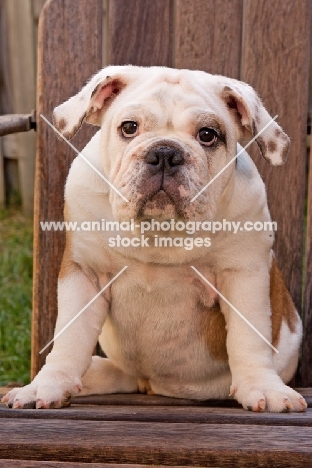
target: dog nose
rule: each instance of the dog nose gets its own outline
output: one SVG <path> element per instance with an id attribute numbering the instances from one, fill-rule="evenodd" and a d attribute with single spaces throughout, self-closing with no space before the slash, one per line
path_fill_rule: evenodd
<path id="1" fill-rule="evenodd" d="M 164 171 L 171 172 L 179 166 L 184 164 L 184 158 L 182 153 L 179 149 L 169 146 L 162 146 L 151 149 L 147 154 L 146 157 L 146 162 L 150 167 L 154 171 Z"/>

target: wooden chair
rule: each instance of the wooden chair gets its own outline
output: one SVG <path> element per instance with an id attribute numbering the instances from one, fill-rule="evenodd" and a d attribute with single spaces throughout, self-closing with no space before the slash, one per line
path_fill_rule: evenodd
<path id="1" fill-rule="evenodd" d="M 296 378 L 296 385 L 300 387 L 312 406 L 312 360 L 311 342 L 312 338 L 312 171 L 308 172 L 310 156 L 307 152 L 307 132 L 311 7 L 309 0 L 257 0 L 109 0 L 108 55 L 110 64 L 160 65 L 181 68 L 199 69 L 240 79 L 249 83 L 258 91 L 270 113 L 278 116 L 278 121 L 293 141 L 287 164 L 276 168 L 268 166 L 253 147 L 251 153 L 266 183 L 271 214 L 278 225 L 275 247 L 278 261 L 298 309 L 303 312 L 304 334 L 301 363 Z M 112 395 L 74 399 L 74 405 L 67 409 L 47 411 L 14 411 L 0 407 L 0 466 L 44 466 L 43 460 L 53 461 L 49 466 L 75 467 L 159 465 L 255 467 L 297 467 L 310 466 L 312 462 L 312 409 L 304 414 L 256 414 L 244 411 L 234 402 L 195 402 L 143 395 Z M 36 170 L 35 203 L 34 275 L 31 377 L 43 366 L 46 355 L 38 353 L 52 337 L 56 316 L 56 284 L 64 243 L 64 233 L 40 230 L 39 221 L 62 221 L 63 189 L 70 164 L 76 155 L 40 117 L 41 113 L 50 120 L 53 108 L 79 90 L 84 82 L 102 66 L 102 0 L 49 0 L 42 11 L 39 28 L 37 125 L 38 136 Z M 95 132 L 86 123 L 72 142 L 80 150 Z"/>

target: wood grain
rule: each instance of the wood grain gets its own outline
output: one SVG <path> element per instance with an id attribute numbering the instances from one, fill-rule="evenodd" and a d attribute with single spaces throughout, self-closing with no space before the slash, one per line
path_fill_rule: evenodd
<path id="1" fill-rule="evenodd" d="M 202 70 L 214 74 L 220 74 L 239 79 L 240 69 L 241 45 L 243 0 L 177 0 L 175 12 L 176 14 L 175 31 L 174 64 L 176 68 L 185 68 Z"/>
<path id="2" fill-rule="evenodd" d="M 194 406 L 190 407 L 176 406 L 161 406 L 111 405 L 93 406 L 73 405 L 67 408 L 58 410 L 12 410 L 0 404 L 0 423 L 3 418 L 18 420 L 23 419 L 42 420 L 55 419 L 59 420 L 98 421 L 121 421 L 158 423 L 216 424 L 263 425 L 312 427 L 312 409 L 308 409 L 305 413 L 259 413 L 251 412 L 238 408 L 213 407 L 205 406 L 199 407 Z"/>
<path id="3" fill-rule="evenodd" d="M 308 196 L 307 205 L 306 248 L 304 260 L 305 264 L 305 271 L 304 308 L 304 313 L 303 328 L 304 330 L 302 352 L 302 385 L 307 386 L 312 385 L 312 345 L 311 347 L 312 339 L 312 144 L 310 148 L 309 175 L 308 173 Z"/>
<path id="4" fill-rule="evenodd" d="M 309 64 L 310 18 L 311 2 L 307 0 L 276 0 L 272 2 L 264 0 L 254 1 L 246 0 L 244 13 L 245 23 L 243 46 L 241 79 L 252 85 L 259 94 L 272 117 L 278 113 L 278 121 L 291 139 L 291 148 L 288 160 L 283 167 L 271 167 L 261 157 L 257 149 L 251 152 L 267 187 L 269 206 L 272 216 L 278 225 L 275 246 L 278 262 L 296 305 L 300 311 L 301 305 L 303 236 L 303 221 L 305 188 L 306 136 L 308 93 Z"/>
<path id="5" fill-rule="evenodd" d="M 155 465 L 128 464 L 100 463 L 91 463 L 69 462 L 49 462 L 41 460 L 39 461 L 15 460 L 11 459 L 2 459 L 0 462 L 0 467 L 3 468 L 61 468 L 151 468 Z M 162 465 L 161 468 L 169 468 L 169 465 Z M 183 468 L 189 468 L 185 464 Z"/>
<path id="6" fill-rule="evenodd" d="M 28 131 L 35 128 L 35 122 L 31 114 L 9 114 L 0 116 L 0 136 L 7 135 L 12 133 Z"/>
<path id="7" fill-rule="evenodd" d="M 36 95 L 35 82 L 35 61 L 34 24 L 32 12 L 32 0 L 26 0 L 22 2 L 18 0 L 3 0 L 1 4 L 2 24 L 5 28 L 1 33 L 5 36 L 0 39 L 3 69 L 1 69 L 1 86 L 3 93 L 1 97 L 1 113 L 5 114 L 14 113 L 22 114 L 29 113 L 35 106 Z M 18 190 L 21 194 L 23 210 L 29 214 L 33 214 L 34 196 L 34 179 L 36 136 L 33 132 L 4 136 L 3 141 L 3 154 L 5 158 L 10 158 L 18 160 Z"/>
<path id="8" fill-rule="evenodd" d="M 169 397 L 154 395 L 139 394 L 118 394 L 102 395 L 78 396 L 72 399 L 74 404 L 100 405 L 104 405 L 108 404 L 113 405 L 144 405 L 177 406 L 201 406 L 206 405 L 228 407 L 238 407 L 238 403 L 234 399 L 222 400 L 214 400 L 202 401 Z"/>
<path id="9" fill-rule="evenodd" d="M 209 400 L 203 401 L 168 397 L 157 395 L 148 395 L 139 393 L 137 394 L 113 394 L 99 395 L 79 396 L 72 398 L 72 405 L 91 407 L 90 405 L 95 405 L 96 407 L 105 406 L 129 406 L 130 408 L 134 406 L 171 407 L 187 407 L 191 409 L 194 407 L 212 407 L 226 411 L 230 408 L 241 408 L 237 401 L 231 398 L 224 400 Z M 304 396 L 308 403 L 309 407 L 312 407 L 312 388 L 296 388 L 296 390 Z M 0 387 L 0 398 L 9 391 L 12 387 Z"/>
<path id="10" fill-rule="evenodd" d="M 42 114 L 50 120 L 53 108 L 77 92 L 91 75 L 101 68 L 102 52 L 102 4 L 101 0 L 54 0 L 46 3 L 41 14 L 39 29 L 38 72 L 38 88 L 37 115 Z M 39 221 L 52 221 L 62 220 L 64 184 L 70 164 L 76 155 L 65 142 L 59 141 L 53 131 L 43 120 L 38 117 L 38 135 L 35 192 L 34 243 L 34 275 L 32 337 L 32 356 L 31 373 L 33 378 L 42 365 L 49 350 L 39 356 L 40 351 L 52 337 L 57 313 L 56 296 L 57 278 L 64 246 L 64 233 L 40 231 Z M 95 131 L 86 125 L 71 142 L 81 151 Z"/>
<path id="11" fill-rule="evenodd" d="M 173 4 L 172 0 L 131 0 L 131 2 L 126 2 L 123 0 L 113 0 L 109 2 L 109 63 L 119 65 L 130 64 L 144 66 L 171 66 L 172 62 L 171 58 L 172 44 L 173 22 L 172 12 L 173 8 Z"/>
<path id="12" fill-rule="evenodd" d="M 114 421 L 102 422 L 84 421 L 48 420 L 22 420 L 2 419 L 0 430 L 0 458 L 14 458 L 38 460 L 53 460 L 106 463 L 129 463 L 209 466 L 209 464 L 226 467 L 298 467 L 309 466 L 312 461 L 312 427 L 282 427 L 268 426 L 264 432 L 263 427 L 253 425 L 211 424 L 175 424 Z"/>

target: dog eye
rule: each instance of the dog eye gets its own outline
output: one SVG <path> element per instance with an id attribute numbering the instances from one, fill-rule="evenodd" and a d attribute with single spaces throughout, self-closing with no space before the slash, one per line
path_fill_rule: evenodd
<path id="1" fill-rule="evenodd" d="M 200 129 L 197 135 L 197 140 L 202 144 L 206 146 L 211 146 L 216 142 L 217 138 L 217 134 L 215 130 L 207 127 L 204 127 Z"/>
<path id="2" fill-rule="evenodd" d="M 138 127 L 139 127 L 137 123 L 133 121 L 126 121 L 121 124 L 121 129 L 123 136 L 128 137 L 133 137 L 138 131 Z"/>

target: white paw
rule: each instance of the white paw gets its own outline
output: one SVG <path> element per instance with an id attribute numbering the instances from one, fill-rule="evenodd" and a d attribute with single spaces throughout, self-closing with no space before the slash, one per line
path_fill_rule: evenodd
<path id="1" fill-rule="evenodd" d="M 36 408 L 38 409 L 43 408 L 47 409 L 54 408 L 59 408 L 69 406 L 71 399 L 71 395 L 78 394 L 81 390 L 81 382 L 77 379 L 70 378 L 64 373 L 60 371 L 48 371 L 44 368 L 31 383 L 21 388 L 14 388 L 7 393 L 2 399 L 1 401 L 6 403 L 7 406 L 11 408 L 28 409 Z"/>
<path id="2" fill-rule="evenodd" d="M 250 378 L 239 382 L 239 384 L 232 384 L 230 394 L 234 396 L 237 401 L 247 410 L 259 412 L 263 411 L 276 412 L 285 412 L 294 411 L 301 412 L 306 410 L 307 404 L 302 395 L 283 383 L 279 378 L 274 380 L 270 375 L 268 379 L 259 381 L 255 378 L 253 382 Z"/>

